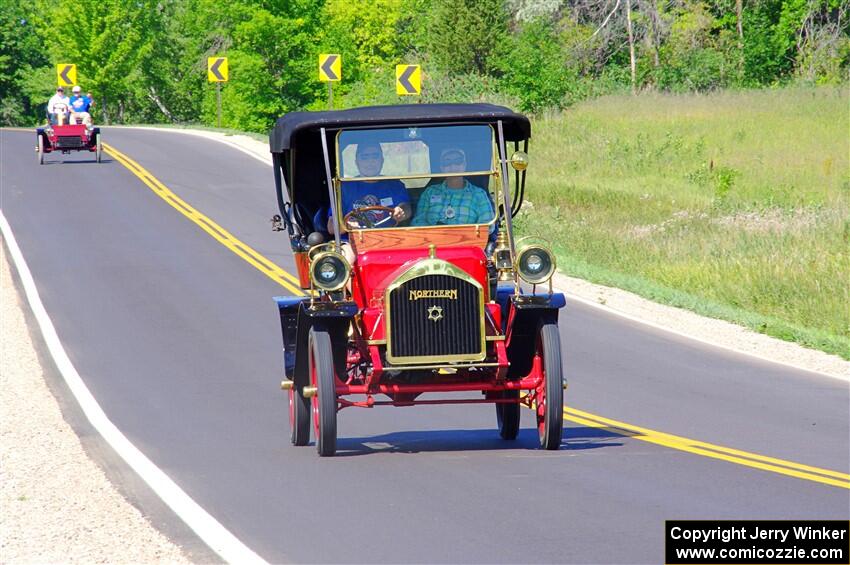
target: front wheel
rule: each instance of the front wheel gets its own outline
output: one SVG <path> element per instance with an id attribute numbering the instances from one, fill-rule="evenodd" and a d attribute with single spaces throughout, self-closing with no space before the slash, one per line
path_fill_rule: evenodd
<path id="1" fill-rule="evenodd" d="M 302 390 L 295 386 L 288 391 L 289 405 L 290 439 L 293 446 L 303 446 L 309 444 L 310 434 L 310 399 L 303 396 Z"/>
<path id="2" fill-rule="evenodd" d="M 563 389 L 560 339 L 558 326 L 554 323 L 545 323 L 541 326 L 538 336 L 537 350 L 536 354 L 542 366 L 544 381 L 537 391 L 536 411 L 540 445 L 546 450 L 555 450 L 560 447 L 563 430 Z"/>
<path id="3" fill-rule="evenodd" d="M 518 403 L 519 395 L 519 390 L 509 390 L 501 393 L 500 398 L 514 400 L 517 402 L 511 403 L 496 403 L 496 410 L 498 427 L 501 438 L 507 440 L 515 440 L 518 434 L 520 425 L 520 404 Z"/>
<path id="4" fill-rule="evenodd" d="M 101 163 L 102 157 L 102 146 L 101 137 L 99 133 L 98 133 L 96 141 L 96 161 L 97 163 Z"/>
<path id="5" fill-rule="evenodd" d="M 44 163 L 44 140 L 42 135 L 38 133 L 37 138 L 37 154 L 38 162 L 40 165 Z"/>
<path id="6" fill-rule="evenodd" d="M 317 451 L 320 456 L 333 456 L 336 450 L 337 430 L 337 400 L 332 347 L 330 336 L 327 331 L 311 328 L 309 335 L 309 365 L 311 384 L 317 388 L 317 393 L 312 399 L 312 407 Z"/>

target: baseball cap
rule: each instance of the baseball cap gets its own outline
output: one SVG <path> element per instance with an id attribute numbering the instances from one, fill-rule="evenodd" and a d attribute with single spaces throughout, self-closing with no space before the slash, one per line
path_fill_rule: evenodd
<path id="1" fill-rule="evenodd" d="M 81 90 L 80 86 L 75 86 L 72 88 L 72 92 L 80 92 Z"/>
<path id="2" fill-rule="evenodd" d="M 57 86 L 57 91 L 63 91 L 64 93 L 64 87 L 60 86 L 58 88 Z"/>

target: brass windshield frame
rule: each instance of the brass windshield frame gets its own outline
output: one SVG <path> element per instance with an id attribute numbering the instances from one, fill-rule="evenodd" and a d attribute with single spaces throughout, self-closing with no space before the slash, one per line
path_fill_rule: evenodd
<path id="1" fill-rule="evenodd" d="M 341 164 L 340 137 L 342 133 L 354 131 L 371 131 L 399 129 L 412 126 L 408 125 L 388 126 L 364 128 L 346 128 L 338 130 L 334 137 L 334 148 L 336 160 L 334 173 L 334 177 L 341 182 L 345 182 L 362 180 L 366 181 L 375 180 L 394 180 L 449 177 L 460 176 L 499 175 L 499 158 L 500 152 L 497 146 L 497 133 L 492 124 L 484 122 L 478 123 L 464 123 L 444 123 L 428 124 L 416 127 L 430 128 L 454 126 L 463 126 L 478 125 L 487 126 L 490 130 L 490 137 L 491 143 L 496 150 L 491 155 L 491 170 L 467 171 L 462 175 L 450 173 L 435 173 L 395 176 L 382 175 L 375 177 L 342 177 L 340 170 Z"/>
<path id="2" fill-rule="evenodd" d="M 354 181 L 404 180 L 463 177 L 474 176 L 491 176 L 494 180 L 493 186 L 487 189 L 487 193 L 493 196 L 494 211 L 493 218 L 489 222 L 478 224 L 462 224 L 414 226 L 410 225 L 367 229 L 394 230 L 423 229 L 468 226 L 488 226 L 488 230 L 499 221 L 499 204 L 505 205 L 503 192 L 500 186 L 503 173 L 500 166 L 502 150 L 499 146 L 499 137 L 493 124 L 484 122 L 451 122 L 429 124 L 415 127 L 436 127 L 476 125 L 483 125 L 489 127 L 491 134 L 490 138 L 493 149 L 491 156 L 492 169 L 480 171 L 465 171 L 461 174 L 453 173 L 440 173 L 394 176 L 360 177 L 342 178 L 340 174 L 341 159 L 340 142 L 341 133 L 360 130 L 365 131 L 371 131 L 385 129 L 398 129 L 412 126 L 408 125 L 373 127 L 358 127 L 341 129 L 337 131 L 334 137 L 334 150 L 336 162 L 333 173 L 334 201 L 336 210 L 341 210 L 341 190 L 344 183 Z M 342 224 L 343 218 L 334 216 L 337 234 L 343 226 L 349 234 L 361 230 L 355 229 L 350 230 Z"/>

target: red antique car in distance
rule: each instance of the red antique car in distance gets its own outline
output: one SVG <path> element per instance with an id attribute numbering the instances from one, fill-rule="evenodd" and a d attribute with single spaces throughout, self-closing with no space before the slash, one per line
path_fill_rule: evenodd
<path id="1" fill-rule="evenodd" d="M 57 152 L 68 154 L 72 151 L 86 151 L 94 153 L 96 162 L 101 163 L 102 153 L 101 133 L 99 127 L 89 128 L 84 124 L 49 125 L 37 128 L 37 137 L 36 150 L 39 164 L 44 164 L 45 155 L 50 153 Z"/>
<path id="2" fill-rule="evenodd" d="M 562 439 L 564 387 L 557 313 L 565 304 L 563 295 L 552 291 L 555 258 L 544 242 L 515 239 L 511 220 L 522 204 L 531 126 L 528 118 L 503 107 L 486 104 L 413 104 L 321 112 L 293 112 L 280 117 L 269 136 L 280 216 L 276 216 L 277 229 L 288 233 L 304 296 L 276 296 L 283 337 L 284 379 L 280 386 L 289 393 L 290 441 L 297 446 L 309 444 L 312 428 L 319 456 L 333 456 L 337 449 L 337 413 L 344 408 L 430 404 L 493 403 L 500 437 L 510 441 L 518 436 L 522 405 L 531 409 L 543 449 L 558 449 Z"/>

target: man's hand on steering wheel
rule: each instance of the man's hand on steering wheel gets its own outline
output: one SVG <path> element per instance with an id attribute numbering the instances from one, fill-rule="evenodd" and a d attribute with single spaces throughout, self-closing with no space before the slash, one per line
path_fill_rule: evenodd
<path id="1" fill-rule="evenodd" d="M 343 222 L 347 229 L 356 229 L 380 227 L 395 227 L 401 221 L 407 217 L 407 212 L 400 205 L 394 208 L 376 205 L 377 206 L 366 206 L 351 211 L 345 215 Z M 373 222 L 370 218 L 368 212 L 382 212 L 386 214 L 386 218 L 377 222 Z"/>

